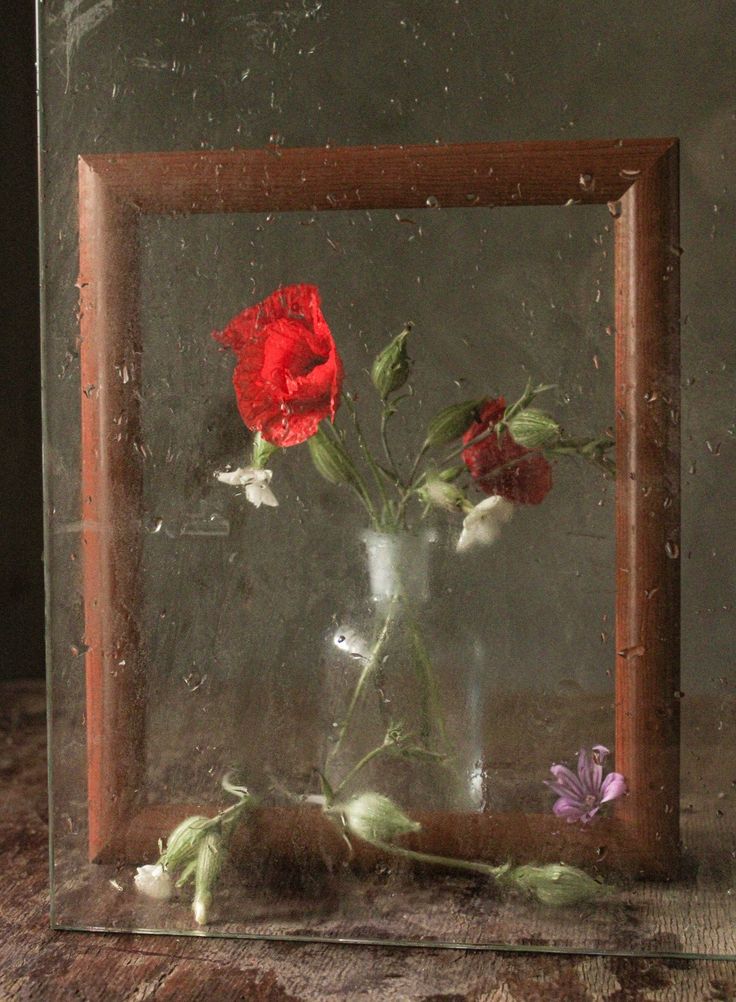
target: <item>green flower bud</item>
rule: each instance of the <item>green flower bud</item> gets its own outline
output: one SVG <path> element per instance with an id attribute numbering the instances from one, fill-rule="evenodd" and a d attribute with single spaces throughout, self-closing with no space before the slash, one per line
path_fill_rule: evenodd
<path id="1" fill-rule="evenodd" d="M 195 878 L 195 891 L 193 903 L 193 909 L 195 920 L 199 926 L 207 924 L 209 912 L 213 899 L 213 893 L 224 859 L 224 850 L 221 834 L 213 828 L 201 839 L 198 850 Z"/>
<path id="2" fill-rule="evenodd" d="M 251 465 L 256 469 L 264 469 L 273 453 L 279 451 L 277 446 L 263 439 L 260 432 L 256 432 L 252 444 L 252 456 Z"/>
<path id="3" fill-rule="evenodd" d="M 468 470 L 465 465 L 456 465 L 458 466 L 449 467 L 443 470 L 439 471 L 437 475 L 441 481 L 452 482 Z"/>
<path id="4" fill-rule="evenodd" d="M 426 444 L 433 447 L 447 444 L 463 435 L 477 418 L 479 409 L 484 400 L 473 400 L 451 405 L 442 410 L 431 420 L 427 431 Z"/>
<path id="5" fill-rule="evenodd" d="M 309 449 L 313 463 L 318 472 L 329 482 L 336 485 L 356 483 L 355 471 L 352 461 L 342 445 L 333 437 L 325 432 L 321 427 L 308 441 Z"/>
<path id="6" fill-rule="evenodd" d="M 543 904 L 558 907 L 572 906 L 590 900 L 603 892 L 604 886 L 582 870 L 563 863 L 542 866 L 524 865 L 507 870 L 500 878 L 505 882 L 511 883 L 521 890 L 534 896 Z"/>
<path id="7" fill-rule="evenodd" d="M 210 820 L 206 817 L 202 816 L 192 816 L 181 822 L 170 834 L 167 839 L 166 849 L 163 855 L 163 862 L 168 870 L 174 871 L 194 858 L 197 854 L 199 843 L 204 834 L 203 826 Z"/>
<path id="8" fill-rule="evenodd" d="M 176 888 L 183 888 L 189 880 L 193 879 L 196 873 L 197 865 L 197 860 L 195 857 L 185 866 L 176 882 Z"/>
<path id="9" fill-rule="evenodd" d="M 413 325 L 408 322 L 404 329 L 379 354 L 374 361 L 371 371 L 371 380 L 384 401 L 390 394 L 405 384 L 410 374 L 411 363 L 406 350 L 406 341 Z"/>
<path id="10" fill-rule="evenodd" d="M 400 835 L 419 831 L 421 826 L 405 815 L 389 798 L 374 792 L 369 792 L 353 798 L 345 805 L 338 809 L 344 818 L 346 826 L 351 833 L 370 843 L 389 842 Z"/>
<path id="11" fill-rule="evenodd" d="M 417 493 L 423 503 L 452 512 L 461 512 L 472 509 L 472 505 L 468 500 L 463 492 L 453 484 L 445 481 L 438 475 L 433 475 L 426 478 L 425 482 Z"/>
<path id="12" fill-rule="evenodd" d="M 536 448 L 551 444 L 560 438 L 560 427 L 553 419 L 543 412 L 535 408 L 528 408 L 513 415 L 507 423 L 507 427 L 516 443 L 527 448 Z"/>

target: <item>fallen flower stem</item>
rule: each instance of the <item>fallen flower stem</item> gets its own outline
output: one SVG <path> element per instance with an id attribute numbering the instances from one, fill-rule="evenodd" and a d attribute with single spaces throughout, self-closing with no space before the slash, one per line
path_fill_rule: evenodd
<path id="1" fill-rule="evenodd" d="M 421 852 L 379 840 L 372 840 L 370 844 L 385 852 L 418 862 L 476 873 L 488 876 L 495 880 L 508 871 L 510 865 L 506 864 L 495 867 L 483 863 Z"/>

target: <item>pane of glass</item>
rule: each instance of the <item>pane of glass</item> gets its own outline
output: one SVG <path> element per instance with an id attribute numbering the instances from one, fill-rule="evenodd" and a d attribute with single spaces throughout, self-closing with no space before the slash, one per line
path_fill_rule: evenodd
<path id="1" fill-rule="evenodd" d="M 718 334 L 727 318 L 733 189 L 726 161 L 735 123 L 722 98 L 722 19 L 683 4 L 632 12 L 557 10 L 532 26 L 520 3 L 498 11 L 460 3 L 386 8 L 361 16 L 359 45 L 351 4 L 185 3 L 40 5 L 43 149 L 44 337 L 54 922 L 59 927 L 681 955 L 735 955 L 732 893 L 732 684 L 728 671 L 730 522 L 725 506 L 707 501 L 732 493 L 731 349 Z M 680 804 L 681 859 L 670 846 L 644 864 L 631 807 L 643 794 L 618 772 L 615 680 L 648 663 L 643 645 L 615 643 L 616 519 L 613 439 L 615 387 L 614 227 L 621 205 L 593 204 L 606 180 L 580 170 L 575 196 L 556 205 L 482 206 L 468 176 L 466 207 L 448 207 L 430 191 L 420 206 L 342 211 L 294 211 L 174 213 L 137 202 L 117 216 L 120 194 L 103 206 L 114 223 L 79 270 L 77 156 L 268 147 L 276 165 L 290 147 L 680 135 L 683 225 L 683 328 L 683 407 L 662 410 L 683 435 L 683 540 L 667 543 L 666 561 L 683 564 L 683 679 L 663 703 L 681 709 Z M 657 721 L 636 735 L 656 802 L 657 764 L 668 751 Z M 177 183 L 132 163 L 133 185 L 165 201 Z M 114 295 L 85 286 L 104 256 Z M 642 399 L 661 410 L 666 374 L 656 372 Z M 652 533 L 677 493 L 654 490 Z M 696 101 L 679 32 L 700 59 Z M 195 163 L 194 201 L 213 183 Z M 118 330 L 110 342 L 79 338 L 84 331 Z M 556 52 L 557 87 L 550 89 L 547 52 Z M 618 38 L 632 42 L 624 73 Z M 669 96 L 644 108 L 641 93 Z M 659 32 L 655 58 L 642 42 Z"/>

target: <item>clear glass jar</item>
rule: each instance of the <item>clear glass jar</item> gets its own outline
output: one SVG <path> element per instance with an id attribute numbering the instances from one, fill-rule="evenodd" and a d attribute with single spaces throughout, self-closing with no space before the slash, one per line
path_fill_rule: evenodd
<path id="1" fill-rule="evenodd" d="M 326 659 L 324 690 L 329 707 L 328 742 L 323 773 L 329 785 L 348 796 L 374 790 L 390 797 L 407 810 L 482 810 L 485 800 L 480 705 L 484 701 L 470 629 L 449 636 L 437 625 L 447 621 L 446 598 L 453 590 L 448 580 L 447 539 L 433 528 L 416 532 L 366 530 L 362 535 L 366 565 L 358 571 L 365 580 L 364 600 L 349 611 L 327 638 L 332 650 Z"/>

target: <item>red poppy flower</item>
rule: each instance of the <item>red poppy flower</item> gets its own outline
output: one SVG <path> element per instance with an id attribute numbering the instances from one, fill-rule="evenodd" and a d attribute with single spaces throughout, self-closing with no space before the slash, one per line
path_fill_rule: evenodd
<path id="1" fill-rule="evenodd" d="M 280 447 L 297 445 L 314 435 L 320 422 L 327 417 L 333 420 L 339 403 L 343 373 L 343 367 L 331 333 L 320 308 L 319 290 L 314 286 L 303 284 L 281 287 L 260 303 L 246 309 L 231 320 L 224 330 L 213 332 L 215 340 L 234 351 L 238 358 L 233 380 L 239 412 L 250 431 L 259 431 L 264 439 Z"/>
<path id="2" fill-rule="evenodd" d="M 465 448 L 463 452 L 463 458 L 474 481 L 487 495 L 496 495 L 516 504 L 540 504 L 552 486 L 551 466 L 540 452 L 528 449 L 515 442 L 508 431 L 504 430 L 500 437 L 492 432 L 494 426 L 504 416 L 505 402 L 503 398 L 485 401 L 481 409 L 479 419 L 464 433 L 463 442 L 468 443 L 487 431 L 492 431 L 487 437 Z"/>

